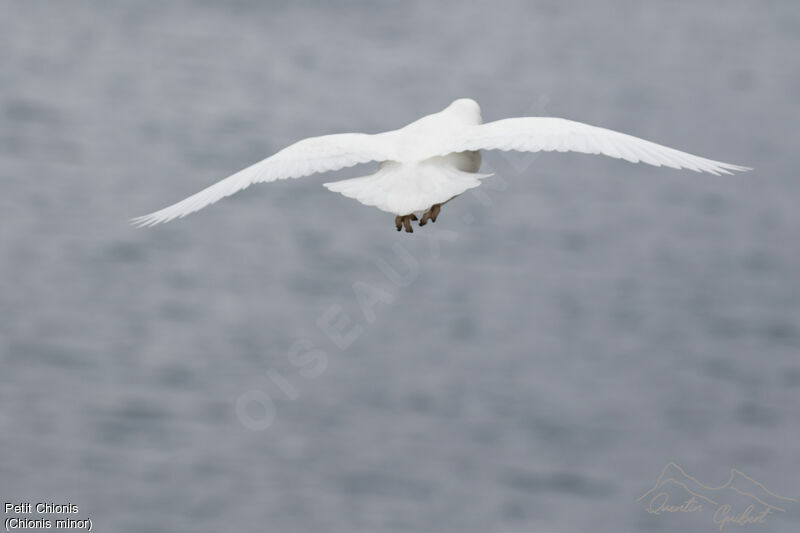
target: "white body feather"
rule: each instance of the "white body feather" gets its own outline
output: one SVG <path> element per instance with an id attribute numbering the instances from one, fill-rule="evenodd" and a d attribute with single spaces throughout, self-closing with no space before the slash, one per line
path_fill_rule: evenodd
<path id="1" fill-rule="evenodd" d="M 432 205 L 444 203 L 469 189 L 479 186 L 481 180 L 491 174 L 477 174 L 480 164 L 480 156 L 475 157 L 476 152 L 467 152 L 435 157 L 420 161 L 404 162 L 389 161 L 382 163 L 376 172 L 367 176 L 322 184 L 329 190 L 340 193 L 361 203 L 396 215 L 415 214 L 420 215 L 429 209 Z"/>
<path id="2" fill-rule="evenodd" d="M 481 163 L 480 150 L 492 149 L 528 151 L 572 151 L 591 154 L 601 154 L 630 161 L 717 174 L 750 170 L 746 167 L 714 161 L 614 131 L 560 118 L 540 117 L 513 118 L 482 124 L 480 108 L 473 99 L 458 99 L 440 112 L 426 116 L 400 129 L 373 135 L 358 133 L 337 134 L 305 139 L 169 207 L 132 220 L 135 225 L 148 226 L 183 217 L 255 183 L 302 177 L 315 173 L 336 170 L 371 161 L 382 163 L 377 171 L 367 176 L 324 184 L 327 188 L 363 203 L 400 216 L 427 211 L 432 205 L 443 203 L 471 188 L 478 186 L 487 175 L 477 174 Z"/>

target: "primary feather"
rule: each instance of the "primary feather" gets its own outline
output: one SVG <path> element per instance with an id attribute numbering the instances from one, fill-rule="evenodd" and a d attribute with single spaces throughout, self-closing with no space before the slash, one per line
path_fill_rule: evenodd
<path id="1" fill-rule="evenodd" d="M 344 133 L 304 139 L 259 162 L 254 164 L 179 202 L 153 213 L 132 219 L 133 224 L 140 226 L 148 226 L 170 221 L 188 215 L 237 192 L 255 183 L 269 182 L 283 179 L 303 177 L 314 173 L 332 171 L 371 161 L 383 161 L 392 157 L 392 146 L 382 140 L 379 135 L 369 135 L 361 133 Z"/>
<path id="2" fill-rule="evenodd" d="M 561 118 L 545 117 L 524 117 L 507 119 L 469 127 L 452 139 L 445 139 L 431 151 L 433 156 L 466 150 L 481 150 L 496 149 L 505 151 L 512 150 L 531 152 L 545 151 L 576 152 L 591 154 L 601 154 L 615 158 L 620 158 L 634 163 L 641 162 L 656 166 L 665 166 L 677 169 L 684 168 L 699 172 L 708 172 L 714 174 L 729 174 L 733 171 L 745 171 L 751 168 L 711 160 L 615 131 Z"/>

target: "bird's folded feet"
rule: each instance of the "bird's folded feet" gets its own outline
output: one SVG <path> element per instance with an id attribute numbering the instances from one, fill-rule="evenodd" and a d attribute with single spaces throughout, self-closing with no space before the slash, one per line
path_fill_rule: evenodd
<path id="1" fill-rule="evenodd" d="M 435 223 L 440 213 L 441 209 L 441 204 L 434 204 L 429 211 L 430 216 L 429 217 L 433 223 Z"/>
<path id="2" fill-rule="evenodd" d="M 395 221 L 395 226 L 398 232 L 404 227 L 406 232 L 413 233 L 413 230 L 411 224 L 411 220 L 417 220 L 417 217 L 412 214 L 410 215 L 400 216 L 396 216 Z"/>
<path id="3" fill-rule="evenodd" d="M 423 214 L 422 218 L 419 223 L 420 227 L 426 225 L 429 220 L 435 223 L 441 209 L 441 204 L 434 204 L 428 211 Z"/>
<path id="4" fill-rule="evenodd" d="M 407 233 L 414 233 L 410 222 L 419 220 L 415 214 L 411 214 L 403 216 L 396 216 L 395 221 L 395 226 L 398 232 L 399 231 L 404 228 Z M 441 204 L 435 204 L 428 211 L 424 213 L 422 217 L 419 221 L 419 226 L 425 226 L 429 220 L 435 223 L 441 209 Z"/>

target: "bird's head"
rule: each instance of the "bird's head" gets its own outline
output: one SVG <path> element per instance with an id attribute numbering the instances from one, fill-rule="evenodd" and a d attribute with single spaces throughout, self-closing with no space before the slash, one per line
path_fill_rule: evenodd
<path id="1" fill-rule="evenodd" d="M 446 111 L 452 111 L 458 114 L 472 119 L 479 123 L 481 122 L 481 112 L 479 104 L 475 100 L 468 98 L 462 98 L 454 100 L 447 108 Z"/>

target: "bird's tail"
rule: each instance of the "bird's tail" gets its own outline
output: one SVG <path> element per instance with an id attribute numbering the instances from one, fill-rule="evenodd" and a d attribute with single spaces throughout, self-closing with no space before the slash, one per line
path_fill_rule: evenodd
<path id="1" fill-rule="evenodd" d="M 371 175 L 322 184 L 328 189 L 354 199 L 368 206 L 373 206 L 396 215 L 404 215 L 427 211 L 432 205 L 443 203 L 467 190 L 479 186 L 481 179 L 493 175 L 465 172 L 451 166 L 425 163 L 410 163 L 384 162 L 376 172 Z"/>

